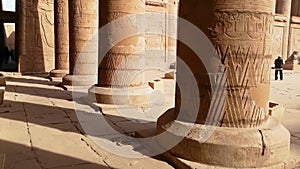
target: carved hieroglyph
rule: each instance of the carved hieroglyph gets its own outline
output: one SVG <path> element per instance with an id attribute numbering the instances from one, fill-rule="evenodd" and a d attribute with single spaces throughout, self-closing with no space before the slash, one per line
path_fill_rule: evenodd
<path id="1" fill-rule="evenodd" d="M 227 98 L 224 116 L 221 124 L 222 126 L 239 127 L 254 127 L 259 125 L 268 118 L 269 79 L 271 52 L 270 47 L 272 28 L 272 11 L 259 12 L 257 11 L 232 11 L 220 10 L 215 12 L 216 22 L 211 31 L 217 50 L 222 62 L 225 66 L 225 72 L 227 76 Z"/>
<path id="2" fill-rule="evenodd" d="M 53 0 L 33 0 L 31 1 L 20 1 L 20 20 L 19 22 L 21 27 L 18 31 L 20 38 L 19 48 L 20 50 L 20 72 L 47 72 L 54 68 L 54 60 L 53 56 L 54 50 L 54 15 L 53 11 L 54 7 L 53 4 Z"/>
<path id="3" fill-rule="evenodd" d="M 213 1 L 181 3 L 180 10 L 180 16 L 194 24 L 205 33 L 214 45 L 225 70 L 227 87 L 226 86 L 227 97 L 224 112 L 209 112 L 210 106 L 218 103 L 213 103 L 211 99 L 211 92 L 208 75 L 200 60 L 197 63 L 197 57 L 186 47 L 180 43 L 178 44 L 178 56 L 185 61 L 193 72 L 198 82 L 200 98 L 200 106 L 198 116 L 196 122 L 201 124 L 210 121 L 219 126 L 233 127 L 238 128 L 253 127 L 261 125 L 268 117 L 269 79 L 271 52 L 271 43 L 273 27 L 273 19 L 275 11 L 275 1 L 271 0 L 247 1 L 243 2 L 232 0 L 213 0 Z M 176 98 L 176 110 L 178 113 L 180 106 L 180 94 L 177 89 Z M 179 68 L 177 75 L 178 79 L 182 75 Z"/>

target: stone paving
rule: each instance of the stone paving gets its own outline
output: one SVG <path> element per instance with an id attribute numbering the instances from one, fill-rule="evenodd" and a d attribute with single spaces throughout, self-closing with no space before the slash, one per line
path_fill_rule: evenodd
<path id="1" fill-rule="evenodd" d="M 85 169 L 114 168 L 173 168 L 166 163 L 153 158 L 133 159 L 118 156 L 105 151 L 98 146 L 94 144 L 90 138 L 84 135 L 74 110 L 76 105 L 72 99 L 72 93 L 55 86 L 57 82 L 49 82 L 47 78 L 28 76 L 23 76 L 10 74 L 6 74 L 7 78 L 7 84 L 4 103 L 0 108 L 0 158 L 0 169 L 3 158 L 5 169 Z M 91 108 L 82 106 L 87 110 Z"/>
<path id="2" fill-rule="evenodd" d="M 284 115 L 281 120 L 283 125 L 290 131 L 291 135 L 291 150 L 290 161 L 292 165 L 300 167 L 300 88 L 299 84 L 300 80 L 300 70 L 293 71 L 284 71 L 284 81 L 275 81 L 273 76 L 274 72 L 272 75 L 271 82 L 271 87 L 270 100 L 282 104 L 285 108 Z"/>
<path id="3" fill-rule="evenodd" d="M 120 168 L 172 168 L 169 164 L 157 158 L 147 158 L 135 159 L 123 157 L 113 154 L 104 150 L 99 146 L 89 137 L 85 133 L 82 127 L 86 124 L 92 127 L 97 117 L 83 112 L 93 112 L 93 106 L 73 101 L 72 92 L 64 90 L 57 86 L 59 82 L 52 82 L 43 77 L 27 76 L 22 76 L 18 74 L 6 73 L 7 79 L 7 84 L 4 103 L 0 108 L 0 169 L 3 165 L 5 169 L 77 169 Z M 291 142 L 291 161 L 293 161 L 293 166 L 299 166 L 300 152 L 300 89 L 299 85 L 300 75 L 300 71 L 293 72 L 285 71 L 285 77 L 284 81 L 279 81 L 271 80 L 271 100 L 276 102 L 283 103 L 286 109 L 284 118 L 282 120 L 284 125 L 288 128 L 292 135 Z M 137 117 L 124 118 L 115 108 L 107 106 L 102 109 L 104 116 L 110 120 L 110 124 L 115 129 L 122 133 L 129 135 L 135 133 L 135 131 L 155 127 L 156 118 L 167 109 L 174 106 L 174 94 L 171 93 L 174 91 L 174 81 L 169 79 L 164 79 L 164 86 L 166 92 L 166 103 L 160 111 L 151 117 L 147 116 L 147 123 L 140 124 Z M 103 129 L 95 127 L 91 129 L 95 136 L 113 134 Z M 81 109 L 86 118 L 84 119 L 78 119 L 75 110 Z M 126 111 L 127 107 L 121 108 Z"/>

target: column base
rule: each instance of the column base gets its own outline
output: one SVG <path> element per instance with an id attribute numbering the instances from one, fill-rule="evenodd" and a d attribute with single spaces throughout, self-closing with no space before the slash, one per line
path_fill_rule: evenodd
<path id="1" fill-rule="evenodd" d="M 157 130 L 158 133 L 167 132 L 169 139 L 167 140 L 160 140 L 159 143 L 161 147 L 168 147 L 170 140 L 178 140 L 178 138 L 183 138 L 180 143 L 168 152 L 173 156 L 184 159 L 189 161 L 207 165 L 234 168 L 266 168 L 278 165 L 288 159 L 290 146 L 290 132 L 276 120 L 270 117 L 270 118 L 263 126 L 255 128 L 237 128 L 215 127 L 216 128 L 209 127 L 199 124 L 193 124 L 171 120 L 174 119 L 175 110 L 173 108 L 159 118 Z M 210 128 L 213 131 L 206 141 L 201 142 L 199 141 Z M 184 135 L 180 129 L 184 129 L 190 126 L 193 126 L 188 135 Z M 174 131 L 167 130 L 171 124 L 176 126 Z"/>
<path id="2" fill-rule="evenodd" d="M 149 86 L 136 87 L 122 88 L 112 88 L 98 87 L 95 85 L 89 89 L 89 99 L 94 102 L 97 103 L 102 104 L 123 105 L 136 105 L 148 103 L 150 102 L 150 97 L 153 91 Z"/>
<path id="3" fill-rule="evenodd" d="M 68 70 L 64 70 L 58 69 L 60 70 L 57 69 L 53 69 L 55 70 L 51 70 L 50 73 L 50 77 L 63 77 L 69 73 L 69 71 Z"/>
<path id="4" fill-rule="evenodd" d="M 95 79 L 96 75 L 67 75 L 63 77 L 62 84 L 68 86 L 90 86 L 95 83 L 96 80 Z"/>

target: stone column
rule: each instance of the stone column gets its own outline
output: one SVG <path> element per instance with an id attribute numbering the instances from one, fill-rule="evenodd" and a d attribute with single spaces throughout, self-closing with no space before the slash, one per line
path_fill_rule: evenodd
<path id="1" fill-rule="evenodd" d="M 69 63 L 69 74 L 63 77 L 63 85 L 84 86 L 92 85 L 92 77 L 97 74 L 97 50 L 98 46 L 96 40 L 90 38 L 97 36 L 96 34 L 98 30 L 98 0 L 88 0 L 84 1 L 80 0 L 69 0 Z"/>
<path id="2" fill-rule="evenodd" d="M 68 14 L 68 1 L 66 0 L 55 0 L 54 3 L 54 10 L 55 30 L 55 69 L 50 72 L 50 76 L 53 77 L 62 77 L 68 74 L 69 68 L 69 28 L 68 21 L 69 23 Z"/>
<path id="3" fill-rule="evenodd" d="M 184 139 L 169 151 L 173 155 L 187 160 L 204 164 L 224 167 L 237 168 L 267 167 L 279 165 L 289 156 L 289 132 L 279 123 L 269 116 L 268 103 L 270 87 L 269 76 L 270 68 L 272 31 L 275 12 L 275 0 L 238 1 L 234 0 L 216 0 L 206 1 L 190 0 L 180 2 L 179 16 L 189 21 L 200 29 L 209 38 L 218 54 L 218 58 L 224 70 L 223 73 L 226 84 L 224 95 L 226 99 L 222 103 L 222 93 L 214 99 L 213 88 L 220 78 L 215 78 L 208 72 L 208 68 L 219 69 L 219 65 L 212 59 L 213 55 L 206 56 L 210 62 L 203 62 L 189 47 L 193 45 L 199 46 L 204 44 L 184 44 L 178 41 L 178 57 L 188 65 L 197 81 L 199 93 L 198 97 L 193 88 L 186 89 L 186 86 L 177 87 L 175 109 L 171 109 L 159 118 L 157 132 L 168 134 L 169 139 L 159 140 L 161 147 L 167 147 L 174 140 L 180 138 Z M 177 82 L 188 75 L 183 73 L 180 68 L 184 67 L 180 61 L 177 68 Z M 192 110 L 194 106 L 198 113 L 195 122 L 189 118 Z M 179 23 L 178 32 L 186 31 L 187 26 Z M 190 34 L 190 41 L 196 41 L 193 39 L 202 36 Z M 184 129 L 188 129 L 191 125 L 191 130 L 184 135 Z M 194 103 L 200 96 L 199 107 Z M 167 129 L 171 126 L 177 126 L 172 129 Z M 200 55 L 206 54 L 204 49 Z M 183 84 L 188 83 L 184 80 Z"/>
<path id="4" fill-rule="evenodd" d="M 108 28 L 107 33 L 99 35 L 106 37 L 99 38 L 103 40 L 100 44 L 104 45 L 108 42 L 111 44 L 107 44 L 110 49 L 108 53 L 104 53 L 104 58 L 100 57 L 101 61 L 98 73 L 98 83 L 89 90 L 90 97 L 96 100 L 98 103 L 119 105 L 120 104 L 133 104 L 145 102 L 149 101 L 149 92 L 151 92 L 145 81 L 144 73 L 142 71 L 145 66 L 145 39 L 144 35 L 145 29 L 145 17 L 142 15 L 145 11 L 145 0 L 130 0 L 126 1 L 122 0 L 103 0 L 100 4 L 100 26 L 104 26 L 107 24 L 120 18 L 131 17 L 123 20 L 119 20 Z M 133 33 L 131 37 L 126 38 L 121 38 L 124 34 L 126 36 L 129 32 Z M 134 28 L 128 32 L 122 31 L 122 28 Z M 104 51 L 99 50 L 100 55 L 104 52 Z M 120 42 L 116 41 L 120 37 Z"/>
<path id="5" fill-rule="evenodd" d="M 16 48 L 17 53 L 16 53 L 19 59 L 19 69 L 20 72 L 23 72 L 24 69 L 27 69 L 20 66 L 25 64 L 20 64 L 21 63 L 22 63 L 26 57 L 26 31 L 27 33 L 26 26 L 27 15 L 26 13 L 27 7 L 26 2 L 27 4 L 27 1 L 19 0 L 16 1 L 16 6 L 18 19 L 16 25 L 17 33 L 16 31 L 17 45 L 16 43 L 17 48 Z"/>

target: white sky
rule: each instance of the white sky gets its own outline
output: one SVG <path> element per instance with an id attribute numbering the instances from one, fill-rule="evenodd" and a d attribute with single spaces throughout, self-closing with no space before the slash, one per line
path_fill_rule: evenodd
<path id="1" fill-rule="evenodd" d="M 6 11 L 15 11 L 16 7 L 15 9 L 15 4 L 16 0 L 2 0 L 3 10 Z"/>

